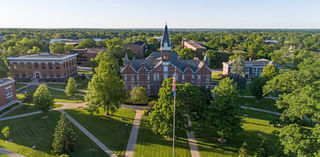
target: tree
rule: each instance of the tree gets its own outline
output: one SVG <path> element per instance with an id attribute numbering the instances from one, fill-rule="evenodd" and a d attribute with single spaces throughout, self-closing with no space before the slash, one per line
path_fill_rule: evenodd
<path id="1" fill-rule="evenodd" d="M 69 77 L 65 91 L 66 95 L 74 98 L 76 96 L 77 92 L 77 85 L 76 81 L 73 77 Z"/>
<path id="2" fill-rule="evenodd" d="M 65 51 L 65 47 L 64 49 L 65 44 L 62 42 L 52 42 L 49 47 L 51 53 L 64 53 Z"/>
<path id="3" fill-rule="evenodd" d="M 135 88 L 131 90 L 130 93 L 130 100 L 135 104 L 146 104 L 148 99 L 147 94 L 147 92 L 145 88 L 141 87 L 137 88 L 139 87 L 133 87 Z"/>
<path id="4" fill-rule="evenodd" d="M 232 66 L 231 71 L 232 76 L 237 78 L 242 77 L 242 78 L 245 77 L 245 73 L 244 60 L 242 56 L 238 56 L 238 57 L 234 59 Z"/>
<path id="5" fill-rule="evenodd" d="M 179 57 L 181 57 L 183 59 L 194 59 L 192 58 L 196 57 L 196 52 L 189 48 L 184 48 L 179 51 L 178 52 Z"/>
<path id="6" fill-rule="evenodd" d="M 89 83 L 88 87 L 88 91 L 86 95 L 86 99 L 88 102 L 88 106 L 91 111 L 98 111 L 100 107 L 103 108 L 107 115 L 108 114 L 109 114 L 119 107 L 119 106 L 124 99 L 126 94 L 123 88 L 123 82 L 120 78 L 119 74 L 117 70 L 113 68 L 114 61 L 100 61 L 99 65 L 96 69 L 95 67 L 96 74 L 94 74 L 92 79 Z"/>
<path id="7" fill-rule="evenodd" d="M 268 64 L 270 65 L 265 66 L 262 71 L 261 76 L 261 77 L 265 77 L 267 80 L 271 80 L 272 79 L 277 75 L 278 75 L 279 71 L 277 67 L 272 64 Z"/>
<path id="8" fill-rule="evenodd" d="M 254 157 L 268 157 L 267 151 L 266 148 L 265 142 L 263 139 L 259 147 L 256 151 L 254 155 Z"/>
<path id="9" fill-rule="evenodd" d="M 105 41 L 101 40 L 96 42 L 96 46 L 100 48 L 106 47 L 106 45 Z"/>
<path id="10" fill-rule="evenodd" d="M 10 134 L 10 130 L 9 126 L 5 126 L 2 130 L 1 132 L 3 135 L 6 140 L 8 138 Z"/>
<path id="11" fill-rule="evenodd" d="M 9 76 L 8 75 L 9 70 L 6 63 L 4 62 L 5 61 L 0 58 L 0 78 L 4 78 Z"/>
<path id="12" fill-rule="evenodd" d="M 70 50 L 74 49 L 74 46 L 71 44 L 65 44 L 64 46 L 64 50 L 65 52 L 69 52 Z"/>
<path id="13" fill-rule="evenodd" d="M 154 133 L 159 134 L 166 137 L 172 137 L 172 133 L 173 113 L 173 99 L 172 82 L 172 78 L 169 78 L 164 80 L 160 89 L 158 95 L 159 96 L 158 101 L 153 107 L 153 111 L 149 114 L 150 118 L 150 124 Z M 184 111 L 182 106 L 180 106 L 177 102 L 176 107 L 176 130 L 180 130 L 184 128 L 185 120 L 184 115 L 183 117 Z"/>
<path id="14" fill-rule="evenodd" d="M 46 113 L 53 104 L 53 99 L 49 91 L 46 86 L 46 85 L 43 84 L 39 86 L 35 92 L 33 96 L 33 102 L 35 105 L 36 106 L 41 110 Z"/>
<path id="15" fill-rule="evenodd" d="M 108 61 L 111 67 L 112 68 L 116 70 L 120 69 L 119 65 L 116 59 L 112 53 L 104 52 L 100 52 L 95 58 L 91 59 L 89 64 L 90 64 L 91 67 L 95 69 L 99 64 L 102 61 Z M 117 72 L 120 73 L 120 72 L 121 71 Z"/>
<path id="16" fill-rule="evenodd" d="M 263 96 L 263 88 L 266 83 L 266 78 L 264 77 L 256 77 L 258 78 L 254 78 L 251 83 L 250 85 L 249 83 L 249 89 L 250 91 L 258 100 L 262 98 Z"/>
<path id="17" fill-rule="evenodd" d="M 249 155 L 248 156 L 247 144 L 248 143 L 244 142 L 243 143 L 239 150 L 238 157 L 248 157 Z"/>
<path id="18" fill-rule="evenodd" d="M 72 125 L 68 119 L 66 118 L 65 114 L 61 114 L 60 119 L 57 124 L 55 130 L 54 135 L 54 139 L 52 144 L 53 152 L 56 154 L 65 154 L 63 153 L 70 154 L 74 149 L 76 144 L 77 138 L 73 129 Z"/>
<path id="19" fill-rule="evenodd" d="M 214 96 L 213 102 L 212 100 L 211 103 L 212 108 L 209 114 L 209 120 L 215 127 L 217 131 L 217 134 L 223 138 L 228 138 L 233 136 L 240 132 L 242 130 L 241 125 L 242 125 L 241 118 L 240 106 L 238 102 L 239 94 L 237 90 L 236 83 L 233 82 L 232 79 L 226 78 L 219 82 L 219 86 L 215 87 L 215 89 L 211 92 Z"/>
<path id="20" fill-rule="evenodd" d="M 33 48 L 28 50 L 28 53 L 41 53 L 41 51 L 38 47 L 34 46 L 33 47 Z"/>
<path id="21" fill-rule="evenodd" d="M 94 40 L 92 39 L 85 39 L 81 41 L 80 41 L 77 47 L 78 48 L 91 48 L 96 47 L 96 44 Z"/>

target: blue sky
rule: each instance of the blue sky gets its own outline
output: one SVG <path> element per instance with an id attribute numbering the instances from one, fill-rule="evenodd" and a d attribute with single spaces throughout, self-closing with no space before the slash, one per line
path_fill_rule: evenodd
<path id="1" fill-rule="evenodd" d="M 174 28 L 320 28 L 320 0 L 163 0 L 159 1 L 153 0 L 0 0 L 0 27 L 50 28 L 149 28 L 162 28 L 166 20 L 169 27 Z"/>

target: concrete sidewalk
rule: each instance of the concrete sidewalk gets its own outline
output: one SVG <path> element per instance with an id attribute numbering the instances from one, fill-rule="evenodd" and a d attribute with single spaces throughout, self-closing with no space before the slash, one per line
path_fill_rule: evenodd
<path id="1" fill-rule="evenodd" d="M 0 154 L 4 154 L 10 157 L 26 157 L 22 155 L 11 151 L 3 148 L 0 148 Z"/>
<path id="2" fill-rule="evenodd" d="M 87 136 L 95 143 L 107 154 L 111 157 L 117 157 L 117 155 L 115 154 L 107 147 L 98 139 L 93 135 L 79 123 L 63 110 L 60 110 L 60 112 L 65 114 L 68 119 L 77 127 Z"/>
<path id="3" fill-rule="evenodd" d="M 38 114 L 42 113 L 42 111 L 34 111 L 36 112 L 32 112 L 18 115 L 14 116 L 7 117 L 1 118 L 0 117 L 0 121 L 9 120 L 19 118 L 25 117 Z"/>
<path id="4" fill-rule="evenodd" d="M 190 152 L 192 157 L 200 157 L 200 153 L 197 146 L 197 142 L 195 138 L 194 133 L 193 131 L 187 131 L 188 142 L 189 144 Z M 192 122 L 191 124 L 190 116 L 188 115 L 186 115 L 188 119 L 188 126 L 191 127 L 192 127 Z"/>
<path id="5" fill-rule="evenodd" d="M 129 139 L 126 150 L 125 157 L 134 157 L 134 153 L 137 140 L 139 129 L 141 121 L 143 115 L 142 114 L 142 110 L 136 110 L 136 114 L 135 117 L 131 131 Z"/>

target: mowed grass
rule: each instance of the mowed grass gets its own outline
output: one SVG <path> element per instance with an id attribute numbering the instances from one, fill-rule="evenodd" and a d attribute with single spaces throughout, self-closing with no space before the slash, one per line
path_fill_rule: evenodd
<path id="1" fill-rule="evenodd" d="M 76 96 L 76 98 L 73 98 L 66 95 L 65 92 L 61 91 L 53 90 L 54 89 L 49 89 L 49 90 L 51 94 L 54 99 L 54 102 L 58 102 L 71 103 L 79 103 L 84 102 L 84 97 L 79 95 Z"/>
<path id="2" fill-rule="evenodd" d="M 23 105 L 12 111 L 4 116 L 4 117 L 8 117 L 18 115 L 32 112 L 39 111 L 41 110 L 34 105 L 35 104 L 24 103 Z M 58 104 L 53 104 L 55 105 L 51 106 L 51 108 L 55 108 L 63 106 L 64 105 Z"/>
<path id="3" fill-rule="evenodd" d="M 255 98 L 247 98 L 241 97 L 240 99 L 239 97 L 239 102 L 241 105 L 257 108 L 266 110 L 271 111 L 277 112 L 281 112 L 275 105 L 276 101 L 272 99 L 266 98 L 268 99 L 264 98 L 263 98 L 259 100 L 258 100 Z"/>
<path id="4" fill-rule="evenodd" d="M 152 132 L 149 119 L 148 117 L 144 116 L 142 119 L 139 131 L 139 134 L 135 150 L 135 157 L 165 157 L 172 156 L 172 141 L 164 138 L 163 137 Z M 181 132 L 177 134 L 177 138 L 175 144 L 175 156 L 178 157 L 189 157 L 191 156 L 185 132 Z"/>
<path id="5" fill-rule="evenodd" d="M 216 133 L 216 131 L 214 127 L 204 122 L 193 122 L 193 130 L 195 131 L 195 135 L 198 142 L 198 147 L 200 151 L 200 155 L 206 157 L 206 156 L 223 157 L 234 157 L 238 156 L 238 152 L 243 142 L 247 142 L 248 146 L 248 152 L 250 156 L 253 156 L 255 151 L 259 146 L 262 140 L 265 139 L 268 151 L 270 153 L 272 153 L 268 155 L 274 155 L 278 147 L 277 142 L 278 144 L 278 138 L 272 133 L 277 129 L 269 124 L 269 120 L 276 117 L 272 115 L 255 111 L 244 110 L 243 113 L 247 115 L 243 117 L 243 131 L 236 136 L 228 139 L 226 144 L 218 143 L 217 139 L 220 137 Z"/>
<path id="6" fill-rule="evenodd" d="M 66 85 L 67 84 L 47 84 L 48 87 L 57 88 L 61 89 L 65 89 Z"/>
<path id="7" fill-rule="evenodd" d="M 0 127 L 9 126 L 10 128 L 10 134 L 9 139 L 12 139 L 12 142 L 6 143 L 2 140 L 0 140 L 0 147 L 16 152 L 25 156 L 36 157 L 52 157 L 56 156 L 51 153 L 52 147 L 53 138 L 54 130 L 58 120 L 60 119 L 60 113 L 57 111 L 52 111 L 47 114 L 49 118 L 45 119 L 41 118 L 45 115 L 41 114 L 28 117 L 4 121 L 0 123 Z M 107 155 L 99 148 L 86 136 L 81 132 L 78 128 L 74 127 L 77 138 L 77 146 L 74 153 L 69 156 L 78 157 L 97 156 L 102 157 Z M 36 145 L 37 149 L 33 151 L 32 146 Z"/>
<path id="8" fill-rule="evenodd" d="M 125 154 L 126 148 L 129 138 L 133 121 L 135 115 L 135 111 L 131 109 L 126 109 L 120 108 L 111 116 L 104 116 L 103 112 L 96 113 L 90 114 L 87 110 L 83 109 L 76 109 L 64 110 L 71 116 L 96 137 L 116 154 L 119 156 L 124 156 Z M 124 120 L 121 119 L 123 116 Z"/>
<path id="9" fill-rule="evenodd" d="M 22 87 L 28 85 L 25 83 L 16 83 L 15 86 L 16 89 L 18 89 Z"/>

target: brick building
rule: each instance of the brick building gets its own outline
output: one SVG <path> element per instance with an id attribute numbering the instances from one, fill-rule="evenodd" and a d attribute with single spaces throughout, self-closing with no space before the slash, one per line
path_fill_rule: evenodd
<path id="1" fill-rule="evenodd" d="M 42 81 L 62 81 L 66 80 L 69 76 L 73 76 L 77 74 L 77 57 L 76 59 L 77 54 L 55 54 L 44 52 L 45 53 L 33 54 L 28 54 L 16 57 L 7 57 L 12 75 L 13 78 L 18 81 L 31 81 L 35 79 Z"/>
<path id="2" fill-rule="evenodd" d="M 283 68 L 282 66 L 267 59 L 257 59 L 259 60 L 248 61 L 244 61 L 245 71 L 245 78 L 248 79 L 252 79 L 261 75 L 263 68 L 269 64 L 273 64 L 274 65 L 279 69 Z M 233 62 L 234 61 L 231 61 L 227 62 L 223 62 L 223 75 L 226 76 L 232 76 L 231 70 Z"/>
<path id="3" fill-rule="evenodd" d="M 97 53 L 106 51 L 106 49 L 100 48 L 86 48 L 84 49 L 73 49 L 68 52 L 74 54 L 78 54 L 77 57 L 77 65 L 82 66 L 88 66 L 89 61 L 93 58 L 94 58 L 99 54 Z"/>
<path id="4" fill-rule="evenodd" d="M 3 78 L 5 79 L 0 79 L 0 107 L 7 106 L 11 104 L 16 102 L 16 98 L 15 85 L 15 81 L 13 79 L 9 79 Z"/>
<path id="5" fill-rule="evenodd" d="M 136 42 L 132 44 L 128 44 L 123 47 L 123 49 L 127 49 L 127 48 L 131 50 L 138 58 L 144 58 L 145 53 L 146 49 L 146 45 L 145 42 L 139 41 Z"/>
<path id="6" fill-rule="evenodd" d="M 207 55 L 204 58 L 204 60 L 188 60 L 180 59 L 176 52 L 171 52 L 171 43 L 169 38 L 167 26 L 165 26 L 160 48 L 160 52 L 154 52 L 150 54 L 147 58 L 143 59 L 137 59 L 129 60 L 126 55 L 124 62 L 124 66 L 121 70 L 121 75 L 125 83 L 125 88 L 128 92 L 132 90 L 135 86 L 139 87 L 141 86 L 147 89 L 148 95 L 156 95 L 158 92 L 164 79 L 172 77 L 176 70 L 176 79 L 177 83 L 191 83 L 199 86 L 203 86 L 210 89 L 211 75 L 211 69 L 208 68 L 209 63 Z"/>
<path id="7" fill-rule="evenodd" d="M 202 58 L 203 54 L 203 52 L 206 52 L 206 48 L 198 43 L 192 40 L 188 40 L 184 38 L 182 40 L 182 46 L 185 48 L 189 48 L 196 52 L 198 58 Z"/>

